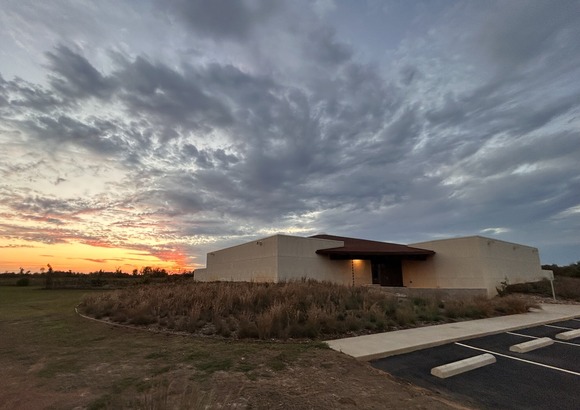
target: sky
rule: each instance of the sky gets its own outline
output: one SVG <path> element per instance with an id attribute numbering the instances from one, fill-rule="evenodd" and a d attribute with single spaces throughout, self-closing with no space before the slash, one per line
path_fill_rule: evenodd
<path id="1" fill-rule="evenodd" d="M 112 0 L 0 0 L 0 272 L 22 269 L 36 271 L 50 263 L 54 269 L 86 272 L 155 266 L 178 272 L 204 266 L 206 252 L 279 233 L 302 236 L 324 233 L 407 244 L 441 238 L 478 235 L 539 247 L 542 264 L 570 264 L 580 258 L 580 1 L 322 0 L 152 0 L 134 1 Z"/>

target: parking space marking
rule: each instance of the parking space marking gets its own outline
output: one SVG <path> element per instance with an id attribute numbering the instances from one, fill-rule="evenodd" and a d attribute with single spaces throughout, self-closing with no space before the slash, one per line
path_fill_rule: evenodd
<path id="1" fill-rule="evenodd" d="M 549 325 L 544 325 L 542 326 L 549 327 L 558 329 L 571 330 L 576 330 L 573 328 L 559 326 Z"/>
<path id="2" fill-rule="evenodd" d="M 521 334 L 513 332 L 509 332 L 508 330 L 507 334 L 511 334 L 512 335 L 525 337 L 529 338 L 538 339 L 539 337 Z M 568 345 L 578 347 L 580 347 L 580 344 L 566 342 L 558 340 L 554 340 L 554 342 Z"/>
<path id="3" fill-rule="evenodd" d="M 460 346 L 484 352 L 522 362 L 543 367 L 562 372 L 578 376 L 580 376 L 580 373 L 569 370 L 556 367 L 523 359 L 517 357 L 511 356 L 496 352 L 485 349 L 479 348 L 461 343 L 456 341 L 454 344 Z"/>
<path id="4" fill-rule="evenodd" d="M 513 332 L 509 332 L 509 331 L 505 333 L 518 336 L 526 337 L 536 339 L 539 337 L 534 336 L 521 334 Z"/>

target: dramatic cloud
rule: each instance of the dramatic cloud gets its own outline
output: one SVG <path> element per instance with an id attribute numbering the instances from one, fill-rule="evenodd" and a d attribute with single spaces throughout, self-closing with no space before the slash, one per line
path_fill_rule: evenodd
<path id="1" fill-rule="evenodd" d="M 569 263 L 580 259 L 580 212 L 580 132 L 580 2 L 476 2 L 438 5 L 361 3 L 350 5 L 331 2 L 212 1 L 70 2 L 63 0 L 36 9 L 26 2 L 9 1 L 0 11 L 0 53 L 11 58 L 0 58 L 0 210 L 2 247 L 42 243 L 81 243 L 92 246 L 128 248 L 182 267 L 204 265 L 206 251 L 276 232 L 305 235 L 323 232 L 410 243 L 445 236 L 481 234 L 538 246 L 545 262 Z M 77 256 L 104 266 L 118 257 Z"/>

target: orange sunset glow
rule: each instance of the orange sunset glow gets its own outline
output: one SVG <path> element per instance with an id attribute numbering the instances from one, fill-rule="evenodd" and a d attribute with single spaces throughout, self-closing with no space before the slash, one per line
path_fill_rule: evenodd
<path id="1" fill-rule="evenodd" d="M 135 269 L 139 270 L 146 266 L 162 268 L 169 272 L 176 273 L 191 269 L 186 263 L 186 256 L 180 251 L 163 251 L 157 256 L 148 252 L 120 247 L 100 246 L 73 242 L 50 245 L 39 243 L 18 242 L 0 247 L 0 259 L 2 263 L 2 271 L 17 272 L 22 268 L 26 271 L 39 272 L 49 264 L 56 270 L 88 273 L 101 270 L 112 271 L 119 269 L 124 272 L 130 273 Z"/>
<path id="2" fill-rule="evenodd" d="M 0 204 L 0 216 L 4 219 L 0 226 L 0 272 L 18 272 L 21 268 L 25 271 L 39 272 L 50 264 L 54 270 L 88 273 L 101 270 L 131 273 L 135 269 L 139 270 L 147 266 L 163 269 L 171 273 L 178 273 L 196 268 L 195 257 L 187 255 L 196 242 L 195 238 L 175 236 L 172 222 L 158 211 L 152 211 L 150 207 L 137 204 L 128 204 L 116 198 L 113 192 L 105 194 L 96 194 L 96 199 L 87 200 L 47 197 L 17 197 L 11 202 Z M 76 184 L 72 189 L 79 191 L 84 186 Z"/>

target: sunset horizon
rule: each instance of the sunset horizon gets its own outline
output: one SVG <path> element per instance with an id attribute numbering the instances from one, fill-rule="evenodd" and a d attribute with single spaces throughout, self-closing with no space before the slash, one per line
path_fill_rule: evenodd
<path id="1" fill-rule="evenodd" d="M 186 257 L 178 251 L 166 251 L 158 256 L 133 248 L 109 246 L 105 247 L 73 242 L 49 245 L 38 242 L 17 244 L 4 245 L 0 247 L 0 259 L 2 263 L 0 267 L 0 273 L 18 273 L 21 269 L 25 272 L 36 273 L 43 273 L 49 265 L 55 271 L 60 271 L 78 273 L 90 273 L 102 271 L 109 272 L 120 271 L 126 273 L 132 273 L 135 269 L 139 272 L 146 267 L 163 269 L 170 273 L 181 273 L 193 270 L 198 266 L 189 266 L 185 263 Z M 175 254 L 174 259 L 171 254 Z"/>

